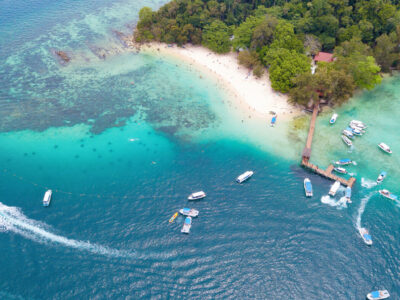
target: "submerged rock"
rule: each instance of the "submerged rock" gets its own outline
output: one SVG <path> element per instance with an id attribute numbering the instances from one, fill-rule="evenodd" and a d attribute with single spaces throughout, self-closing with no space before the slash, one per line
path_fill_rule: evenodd
<path id="1" fill-rule="evenodd" d="M 66 52 L 58 50 L 56 50 L 55 53 L 64 63 L 66 63 L 70 62 L 71 58 L 68 56 Z"/>

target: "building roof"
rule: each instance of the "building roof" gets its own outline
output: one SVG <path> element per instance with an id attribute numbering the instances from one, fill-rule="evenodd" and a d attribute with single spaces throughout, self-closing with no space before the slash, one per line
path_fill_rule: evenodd
<path id="1" fill-rule="evenodd" d="M 324 52 L 320 52 L 314 57 L 314 61 L 318 61 L 331 62 L 334 60 L 333 55 L 334 54 Z"/>

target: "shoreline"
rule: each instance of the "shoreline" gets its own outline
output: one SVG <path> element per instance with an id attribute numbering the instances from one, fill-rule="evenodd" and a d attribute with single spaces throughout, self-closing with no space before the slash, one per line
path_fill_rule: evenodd
<path id="1" fill-rule="evenodd" d="M 236 53 L 231 52 L 227 54 L 217 54 L 206 48 L 201 46 L 186 45 L 184 49 L 175 45 L 169 46 L 165 44 L 152 42 L 140 45 L 131 42 L 130 47 L 141 52 L 162 57 L 168 56 L 186 63 L 191 68 L 196 69 L 214 78 L 219 88 L 225 92 L 229 98 L 235 101 L 245 113 L 249 112 L 253 117 L 263 119 L 269 121 L 273 113 L 277 113 L 279 121 L 289 121 L 302 114 L 302 110 L 292 105 L 287 102 L 288 97 L 273 90 L 270 83 L 267 72 L 260 78 L 257 78 L 246 68 L 238 64 Z"/>

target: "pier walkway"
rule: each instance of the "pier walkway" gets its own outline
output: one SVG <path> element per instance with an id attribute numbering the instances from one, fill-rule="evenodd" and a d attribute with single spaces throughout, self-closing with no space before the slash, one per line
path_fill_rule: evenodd
<path id="1" fill-rule="evenodd" d="M 309 132 L 307 138 L 307 142 L 302 154 L 302 160 L 301 165 L 306 168 L 307 168 L 320 175 L 329 179 L 333 180 L 338 181 L 343 185 L 347 186 L 352 187 L 356 180 L 354 177 L 349 178 L 348 180 L 344 178 L 338 176 L 332 173 L 334 167 L 331 163 L 327 169 L 322 169 L 318 166 L 311 163 L 310 164 L 312 142 L 315 128 L 316 121 L 319 109 L 319 101 L 314 106 L 313 112 L 310 124 Z"/>

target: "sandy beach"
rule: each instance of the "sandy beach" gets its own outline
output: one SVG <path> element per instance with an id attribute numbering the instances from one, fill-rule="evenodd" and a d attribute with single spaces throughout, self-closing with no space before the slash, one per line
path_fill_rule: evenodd
<path id="1" fill-rule="evenodd" d="M 301 110 L 291 105 L 287 101 L 288 96 L 277 92 L 272 89 L 267 72 L 260 78 L 256 78 L 248 69 L 238 64 L 236 53 L 230 53 L 221 55 L 217 54 L 206 48 L 200 46 L 186 45 L 185 48 L 158 43 L 150 43 L 139 46 L 141 51 L 163 56 L 168 55 L 185 62 L 194 68 L 198 69 L 214 77 L 222 89 L 239 105 L 243 108 L 250 111 L 254 117 L 270 118 L 272 112 L 277 113 L 280 120 L 289 120 L 301 113 Z"/>

